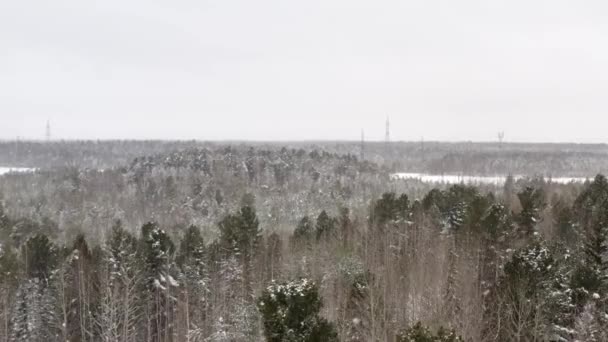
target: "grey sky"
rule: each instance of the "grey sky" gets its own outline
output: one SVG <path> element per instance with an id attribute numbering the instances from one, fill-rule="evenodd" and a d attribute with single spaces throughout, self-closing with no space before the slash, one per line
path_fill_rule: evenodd
<path id="1" fill-rule="evenodd" d="M 375 0 L 371 1 L 348 0 L 106 0 L 102 1 L 66 0 L 1 0 L 0 5 L 0 138 L 43 138 L 46 119 L 51 119 L 55 138 L 146 138 L 290 140 L 315 139 L 358 139 L 362 127 L 369 139 L 383 139 L 386 114 L 391 118 L 394 140 L 493 140 L 499 130 L 506 131 L 506 140 L 608 142 L 608 3 L 604 0 L 503 0 L 421 0 L 413 1 Z"/>

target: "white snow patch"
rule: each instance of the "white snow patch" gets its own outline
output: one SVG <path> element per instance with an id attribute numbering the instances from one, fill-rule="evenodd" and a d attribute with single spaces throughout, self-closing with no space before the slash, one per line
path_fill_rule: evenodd
<path id="1" fill-rule="evenodd" d="M 469 184 L 480 184 L 501 185 L 506 182 L 507 176 L 477 176 L 445 174 L 443 175 L 437 175 L 422 173 L 395 173 L 391 175 L 391 179 L 400 179 L 404 180 L 411 179 L 418 180 L 425 183 L 462 184 L 460 183 Z M 590 178 L 578 177 L 560 177 L 552 178 L 546 177 L 545 181 L 553 183 L 563 184 L 574 183 L 583 183 Z M 519 175 L 513 176 L 514 181 L 527 177 Z"/>
<path id="2" fill-rule="evenodd" d="M 33 172 L 37 170 L 38 169 L 33 168 L 29 168 L 11 167 L 0 167 L 0 175 L 3 175 L 9 173 L 22 173 Z"/>
<path id="3" fill-rule="evenodd" d="M 178 287 L 179 285 L 177 281 L 170 275 L 168 275 L 168 281 L 170 285 L 174 287 Z"/>

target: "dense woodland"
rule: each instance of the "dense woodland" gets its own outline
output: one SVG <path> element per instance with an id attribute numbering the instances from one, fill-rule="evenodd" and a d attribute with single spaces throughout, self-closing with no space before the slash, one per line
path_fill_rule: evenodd
<path id="1" fill-rule="evenodd" d="M 426 141 L 418 142 L 392 142 L 388 143 L 375 141 L 355 142 L 341 141 L 332 142 L 322 141 L 273 143 L 269 142 L 235 142 L 231 144 L 233 150 L 246 151 L 252 147 L 257 149 L 277 151 L 283 148 L 308 151 L 317 150 L 342 155 L 351 155 L 383 166 L 395 172 L 426 172 L 438 174 L 499 175 L 511 174 L 529 176 L 542 175 L 546 177 L 551 176 L 589 177 L 596 173 L 608 173 L 608 148 L 607 144 L 529 143 L 467 142 L 453 143 Z M 75 167 L 81 169 L 107 169 L 128 165 L 134 158 L 159 154 L 167 154 L 188 149 L 220 149 L 227 144 L 198 141 L 48 141 L 16 141 L 0 141 L 0 166 L 6 165 L 49 169 L 54 168 Z"/>
<path id="2" fill-rule="evenodd" d="M 455 145 L 449 154 L 436 152 L 446 147 L 437 145 L 434 152 L 447 162 L 453 159 L 455 172 L 482 173 L 509 165 L 516 169 L 510 172 L 532 176 L 516 182 L 509 178 L 504 186 L 436 185 L 391 179 L 394 168 L 432 170 L 431 164 L 413 165 L 416 153 L 399 153 L 417 144 L 371 145 L 362 160 L 356 144 L 305 145 L 281 147 L 265 144 L 228 146 L 196 143 L 111 143 L 29 143 L 29 157 L 22 157 L 20 165 L 38 167 L 37 172 L 0 175 L 0 341 L 396 341 L 608 341 L 608 180 L 600 174 L 586 184 L 555 184 L 534 175 L 542 173 L 543 167 L 525 174 L 528 158 L 562 173 L 604 172 L 602 146 L 572 146 L 571 151 L 543 151 L 543 147 L 488 147 L 468 153 L 465 144 Z M 449 155 L 474 155 L 468 165 L 479 170 L 456 167 L 463 160 Z M 508 161 L 502 164 L 481 163 L 497 154 Z M 1 143 L 1 151 L 14 151 L 14 145 Z M 122 162 L 111 162 L 113 151 Z M 3 152 L 3 162 L 15 158 Z"/>

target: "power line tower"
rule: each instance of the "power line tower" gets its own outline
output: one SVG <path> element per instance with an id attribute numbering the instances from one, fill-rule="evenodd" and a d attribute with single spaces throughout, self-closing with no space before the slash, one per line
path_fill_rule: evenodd
<path id="1" fill-rule="evenodd" d="M 47 120 L 46 124 L 46 128 L 45 137 L 47 142 L 51 140 L 51 131 L 50 120 Z"/>
<path id="2" fill-rule="evenodd" d="M 385 137 L 385 144 L 386 142 L 387 146 L 390 141 L 390 123 L 388 115 L 386 119 Z"/>
<path id="3" fill-rule="evenodd" d="M 365 156 L 364 153 L 364 142 L 365 144 L 364 137 L 364 131 L 362 128 L 361 132 L 361 136 L 360 151 L 360 160 L 363 161 Z"/>
<path id="4" fill-rule="evenodd" d="M 426 160 L 425 155 L 425 143 L 423 135 L 421 138 L 420 145 L 421 157 L 423 164 Z"/>
<path id="5" fill-rule="evenodd" d="M 388 155 L 389 151 L 390 137 L 390 123 L 388 115 L 386 119 L 385 134 L 385 155 Z"/>
<path id="6" fill-rule="evenodd" d="M 502 149 L 503 145 L 504 137 L 504 131 L 500 131 L 499 133 L 498 131 L 499 148 L 500 149 Z"/>

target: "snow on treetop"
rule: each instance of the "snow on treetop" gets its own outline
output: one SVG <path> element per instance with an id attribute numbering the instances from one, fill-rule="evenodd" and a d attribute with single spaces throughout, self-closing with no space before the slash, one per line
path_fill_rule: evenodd
<path id="1" fill-rule="evenodd" d="M 284 295 L 289 297 L 298 295 L 302 296 L 308 291 L 315 287 L 315 283 L 306 278 L 301 279 L 284 284 L 278 284 L 274 283 L 267 287 L 267 289 L 273 299 L 278 294 Z"/>

